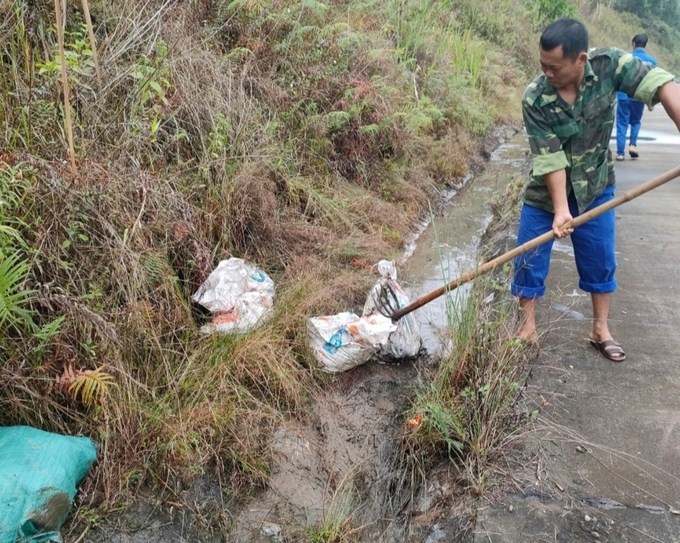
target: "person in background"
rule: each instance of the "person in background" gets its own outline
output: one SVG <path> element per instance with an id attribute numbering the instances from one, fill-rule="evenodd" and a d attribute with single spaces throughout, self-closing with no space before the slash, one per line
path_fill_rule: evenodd
<path id="1" fill-rule="evenodd" d="M 617 48 L 597 48 L 589 51 L 587 28 L 575 19 L 561 19 L 547 26 L 538 42 L 542 74 L 527 86 L 522 99 L 524 122 L 533 159 L 531 176 L 525 188 L 518 232 L 518 246 L 551 230 L 558 239 L 571 235 L 581 290 L 591 294 L 593 317 L 589 338 L 590 344 L 612 362 L 622 362 L 627 357 L 620 343 L 614 340 L 607 325 L 611 295 L 616 289 L 615 213 L 613 209 L 574 229 L 566 225 L 575 217 L 614 198 L 615 186 L 614 162 L 609 146 L 613 126 L 616 91 L 621 91 L 651 107 L 659 101 L 680 131 L 680 88 L 670 73 Z M 520 340 L 537 341 L 536 317 L 537 299 L 545 293 L 552 246 L 551 240 L 515 259 L 511 291 L 519 300 L 523 321 L 517 336 Z"/>
<path id="2" fill-rule="evenodd" d="M 637 100 L 631 99 L 623 92 L 617 92 L 617 99 L 618 101 L 616 113 L 616 135 L 617 145 L 616 160 L 621 161 L 625 159 L 625 145 L 629 124 L 630 126 L 630 134 L 629 153 L 632 158 L 639 158 L 639 153 L 636 146 L 644 108 L 644 104 Z M 647 35 L 643 34 L 638 34 L 632 38 L 632 43 L 634 48 L 632 55 L 640 59 L 644 62 L 648 62 L 653 66 L 657 66 L 656 60 L 644 50 L 648 41 Z"/>

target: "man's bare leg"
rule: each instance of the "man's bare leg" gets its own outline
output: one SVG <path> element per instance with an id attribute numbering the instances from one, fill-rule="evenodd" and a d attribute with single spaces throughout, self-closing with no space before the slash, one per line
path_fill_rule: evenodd
<path id="1" fill-rule="evenodd" d="M 608 327 L 608 316 L 611 294 L 607 293 L 604 294 L 592 294 L 593 312 L 594 316 L 590 336 L 594 346 L 607 358 L 615 362 L 623 362 L 626 358 L 625 353 L 620 345 L 614 341 Z M 607 345 L 603 345 L 602 342 L 607 342 Z"/>
<path id="2" fill-rule="evenodd" d="M 517 337 L 520 339 L 528 339 L 533 341 L 537 340 L 536 321 L 536 316 L 537 298 L 524 298 L 520 297 L 519 300 L 520 310 L 521 308 L 522 327 Z"/>
<path id="3" fill-rule="evenodd" d="M 608 316 L 610 304 L 611 293 L 596 294 L 592 292 L 591 296 L 593 308 L 593 321 L 590 336 L 593 341 L 601 342 L 606 340 L 613 339 L 608 327 Z"/>

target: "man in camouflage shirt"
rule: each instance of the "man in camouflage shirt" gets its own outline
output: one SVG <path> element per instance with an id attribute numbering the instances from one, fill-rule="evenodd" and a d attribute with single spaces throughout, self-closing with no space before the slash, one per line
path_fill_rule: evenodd
<path id="1" fill-rule="evenodd" d="M 588 49 L 588 34 L 584 25 L 572 19 L 559 19 L 545 29 L 540 40 L 540 57 L 542 74 L 527 87 L 522 100 L 524 120 L 533 157 L 533 172 L 525 191 L 518 235 L 518 246 L 552 229 L 556 238 L 572 235 L 580 288 L 592 294 L 593 322 L 590 334 L 590 343 L 611 361 L 623 362 L 625 354 L 620 344 L 613 339 L 607 324 L 611 293 L 616 289 L 615 218 L 613 209 L 574 230 L 563 226 L 574 217 L 613 198 L 615 185 L 614 166 L 609 146 L 614 120 L 614 108 L 617 90 L 651 107 L 660 101 L 680 130 L 680 89 L 674 82 L 674 76 L 663 70 L 644 63 L 630 54 L 616 48 Z M 511 289 L 518 298 L 525 318 L 519 335 L 521 339 L 537 340 L 535 316 L 537 298 L 544 294 L 553 241 L 515 259 L 515 273 Z"/>

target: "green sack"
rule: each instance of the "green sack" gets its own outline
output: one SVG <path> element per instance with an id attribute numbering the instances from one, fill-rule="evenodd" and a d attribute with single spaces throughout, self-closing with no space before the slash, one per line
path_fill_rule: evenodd
<path id="1" fill-rule="evenodd" d="M 78 484 L 85 476 L 96 459 L 97 450 L 94 443 L 88 438 L 59 435 L 24 426 L 0 427 L 0 543 L 24 543 L 63 542 L 59 530 L 67 518 Z"/>

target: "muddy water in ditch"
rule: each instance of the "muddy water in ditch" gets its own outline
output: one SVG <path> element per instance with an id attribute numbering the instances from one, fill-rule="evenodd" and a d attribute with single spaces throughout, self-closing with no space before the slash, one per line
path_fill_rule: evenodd
<path id="1" fill-rule="evenodd" d="M 408 362 L 397 366 L 369 363 L 336 377 L 335 385 L 325 392 L 308 426 L 281 428 L 274 445 L 276 467 L 272 475 L 270 489 L 242 511 L 236 521 L 235 540 L 251 543 L 304 540 L 305 526 L 332 525 L 335 519 L 350 519 L 352 526 L 364 526 L 361 542 L 453 541 L 460 527 L 455 521 L 451 525 L 432 524 L 432 513 L 445 485 L 434 480 L 414 488 L 411 477 L 401 466 L 399 440 L 410 393 L 433 358 L 424 357 L 414 363 Z M 525 162 L 525 146 L 523 134 L 513 135 L 493 153 L 483 173 L 468 181 L 464 188 L 452 197 L 442 213 L 423 226 L 398 263 L 399 281 L 412 299 L 433 290 L 475 266 L 481 237 L 491 221 L 490 200 L 505 191 L 508 183 L 519 174 Z M 441 354 L 446 345 L 447 315 L 466 295 L 469 285 L 432 302 L 415 312 L 429 355 Z"/>
<path id="2" fill-rule="evenodd" d="M 463 190 L 453 196 L 441 216 L 433 217 L 429 225 L 407 250 L 399 269 L 399 280 L 412 301 L 439 288 L 476 267 L 480 241 L 492 218 L 489 203 L 491 199 L 503 193 L 508 183 L 519 173 L 526 162 L 526 148 L 525 138 L 521 132 L 510 138 L 493 152 L 483 173 L 468 183 Z M 425 346 L 429 352 L 443 354 L 448 345 L 446 338 L 446 329 L 452 315 L 468 293 L 471 284 L 466 284 L 416 310 L 415 316 L 420 326 Z"/>

